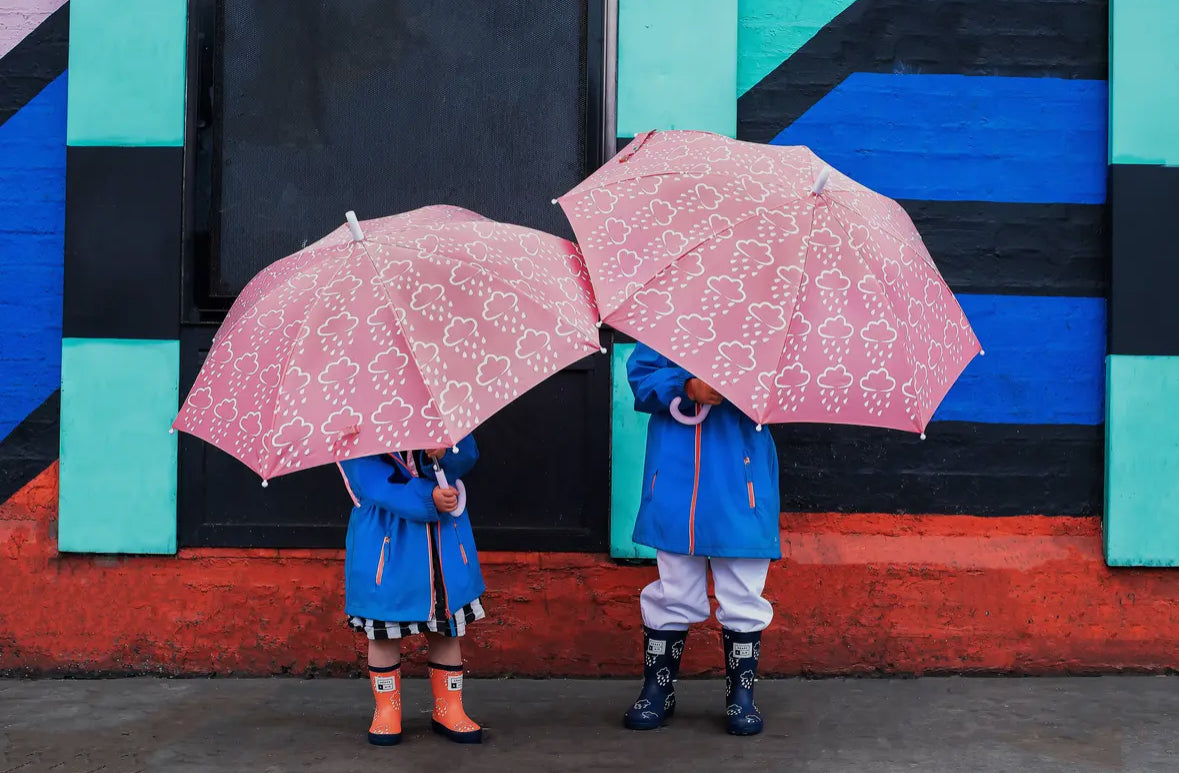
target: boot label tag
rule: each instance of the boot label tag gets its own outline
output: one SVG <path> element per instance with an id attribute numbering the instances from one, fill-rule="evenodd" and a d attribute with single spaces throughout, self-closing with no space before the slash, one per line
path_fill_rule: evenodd
<path id="1" fill-rule="evenodd" d="M 447 676 L 447 687 L 448 691 L 461 691 L 463 683 L 463 674 L 458 674 Z"/>
<path id="2" fill-rule="evenodd" d="M 388 676 L 375 677 L 374 682 L 376 692 L 381 693 L 397 691 L 397 674 Z"/>
<path id="3" fill-rule="evenodd" d="M 666 654 L 667 646 L 667 641 L 665 640 L 652 639 L 648 641 L 647 653 L 653 655 L 662 655 Z"/>
<path id="4" fill-rule="evenodd" d="M 735 658 L 748 658 L 752 657 L 753 651 L 753 646 L 752 642 L 734 642 L 733 644 L 732 653 Z"/>

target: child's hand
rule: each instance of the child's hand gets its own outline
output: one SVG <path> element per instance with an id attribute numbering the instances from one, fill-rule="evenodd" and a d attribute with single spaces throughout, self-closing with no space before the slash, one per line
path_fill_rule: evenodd
<path id="1" fill-rule="evenodd" d="M 685 391 L 688 397 L 691 401 L 700 405 L 720 405 L 723 401 L 723 397 L 709 385 L 697 378 L 690 378 L 686 384 Z"/>
<path id="2" fill-rule="evenodd" d="M 437 448 L 435 449 L 426 449 L 425 454 L 436 462 L 444 457 L 448 450 L 447 448 Z"/>
<path id="3" fill-rule="evenodd" d="M 452 488 L 446 488 L 436 487 L 433 491 L 433 499 L 436 509 L 441 513 L 448 513 L 452 511 L 457 507 L 458 501 L 458 492 Z"/>

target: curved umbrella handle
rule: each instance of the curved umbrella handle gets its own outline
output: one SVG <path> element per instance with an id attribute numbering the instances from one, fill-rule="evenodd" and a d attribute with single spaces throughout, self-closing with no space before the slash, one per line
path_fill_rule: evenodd
<path id="1" fill-rule="evenodd" d="M 461 480 L 456 480 L 454 486 L 458 494 L 458 501 L 454 510 L 450 511 L 450 514 L 455 517 L 459 517 L 464 513 L 467 499 L 465 487 Z M 441 467 L 436 463 L 434 467 L 434 471 L 439 485 L 444 488 L 450 487 L 445 474 Z"/>
<path id="2" fill-rule="evenodd" d="M 699 406 L 699 412 L 693 416 L 686 415 L 680 411 L 681 398 L 677 397 L 670 403 L 669 411 L 674 419 L 678 422 L 684 425 L 693 426 L 698 425 L 704 421 L 711 409 L 711 405 L 703 405 Z"/>

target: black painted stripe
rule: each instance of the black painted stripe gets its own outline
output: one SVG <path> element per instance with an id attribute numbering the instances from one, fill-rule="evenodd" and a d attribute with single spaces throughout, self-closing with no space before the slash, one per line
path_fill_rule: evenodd
<path id="1" fill-rule="evenodd" d="M 0 126 L 4 123 L 65 71 L 68 65 L 69 18 L 69 4 L 66 3 L 47 18 L 12 49 L 0 59 Z"/>
<path id="2" fill-rule="evenodd" d="M 60 393 L 56 391 L 35 409 L 0 442 L 0 504 L 4 503 L 57 460 L 59 451 L 60 403 Z"/>
<path id="3" fill-rule="evenodd" d="M 1100 514 L 1103 500 L 1103 427 L 1068 425 L 1012 425 L 936 422 L 929 426 L 927 440 L 905 433 L 856 427 L 796 424 L 773 427 L 780 458 L 782 509 L 788 512 L 864 512 L 1001 516 L 1030 514 L 1088 516 Z"/>
<path id="4" fill-rule="evenodd" d="M 1112 251 L 1112 282 L 1109 311 L 1110 349 L 1111 354 L 1179 356 L 1179 303 L 1176 299 L 1176 290 L 1179 286 L 1179 251 L 1175 246 L 1175 223 L 1179 213 L 1179 168 L 1172 167 L 1121 164 L 1112 166 L 1110 186 Z"/>
<path id="5" fill-rule="evenodd" d="M 931 3 L 908 0 L 858 0 L 738 100 L 738 138 L 762 143 L 772 139 L 853 72 L 951 74 L 1105 80 L 1108 66 L 1108 0 L 940 0 Z"/>
<path id="6" fill-rule="evenodd" d="M 1109 286 L 1108 209 L 1103 205 L 925 201 L 901 200 L 949 286 L 959 293 L 1022 295 L 1057 295 L 1105 297 Z"/>
<path id="7" fill-rule="evenodd" d="M 67 147 L 67 171 L 63 337 L 150 339 L 176 340 L 179 334 L 180 269 L 182 242 L 183 149 L 179 147 Z"/>

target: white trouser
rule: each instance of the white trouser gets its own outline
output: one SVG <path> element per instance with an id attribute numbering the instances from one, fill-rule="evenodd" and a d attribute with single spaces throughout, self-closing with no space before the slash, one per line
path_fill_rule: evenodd
<path id="1" fill-rule="evenodd" d="M 724 628 L 741 633 L 760 631 L 768 626 L 773 616 L 773 606 L 762 597 L 770 559 L 710 558 L 657 551 L 659 578 L 645 587 L 640 597 L 643 622 L 649 628 L 656 630 L 686 630 L 690 624 L 705 621 L 710 615 L 710 604 L 707 589 L 707 570 L 711 563 L 715 595 L 718 602 L 717 620 Z"/>

